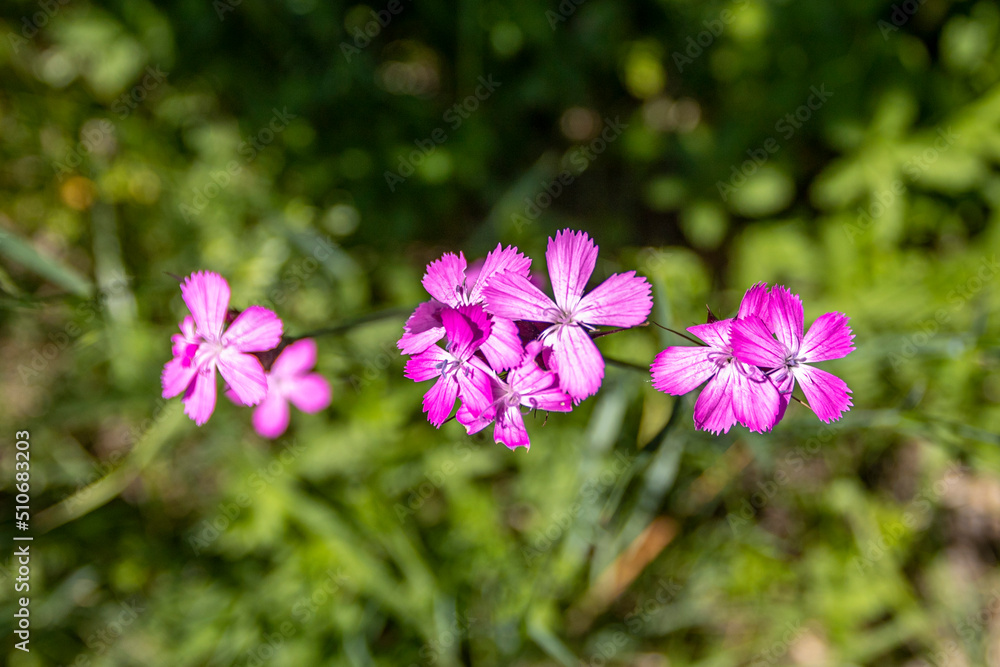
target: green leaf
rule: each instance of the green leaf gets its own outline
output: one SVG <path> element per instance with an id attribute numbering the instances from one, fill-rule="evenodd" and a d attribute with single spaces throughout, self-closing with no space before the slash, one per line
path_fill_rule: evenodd
<path id="1" fill-rule="evenodd" d="M 57 260 L 42 254 L 27 241 L 5 230 L 0 230 L 0 254 L 54 283 L 59 285 L 76 295 L 85 298 L 90 297 L 93 291 L 92 283 L 73 269 Z"/>

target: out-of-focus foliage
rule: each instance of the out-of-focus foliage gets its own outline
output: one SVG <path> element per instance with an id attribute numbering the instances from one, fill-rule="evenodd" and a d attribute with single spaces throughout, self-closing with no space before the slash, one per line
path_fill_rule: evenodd
<path id="1" fill-rule="evenodd" d="M 1000 353 L 1000 176 L 1000 9 L 987 0 L 648 2 L 609 0 L 349 4 L 314 0 L 193 2 L 9 0 L 0 11 L 0 221 L 4 512 L 13 507 L 13 431 L 29 429 L 32 446 L 32 652 L 2 647 L 8 665 L 643 665 L 995 665 L 1000 644 Z M 827 427 L 798 404 L 768 436 L 737 429 L 718 439 L 693 431 L 690 402 L 654 393 L 644 373 L 610 366 L 602 392 L 570 414 L 531 419 L 533 448 L 515 453 L 450 423 L 435 431 L 419 412 L 424 388 L 404 379 L 395 344 L 408 308 L 425 298 L 419 282 L 424 264 L 446 250 L 479 257 L 498 242 L 519 244 L 542 269 L 545 236 L 564 226 L 588 230 L 603 250 L 596 277 L 635 268 L 654 283 L 656 321 L 679 328 L 704 321 L 704 305 L 727 317 L 753 281 L 782 282 L 804 297 L 807 322 L 832 309 L 850 314 L 858 350 L 825 366 L 853 387 L 855 409 Z M 201 268 L 228 276 L 236 307 L 262 302 L 277 309 L 291 335 L 377 316 L 319 340 L 319 368 L 334 384 L 334 405 L 320 415 L 294 415 L 291 432 L 273 444 L 253 435 L 248 411 L 223 402 L 202 429 L 159 398 L 159 373 L 184 306 L 174 278 Z M 643 366 L 677 337 L 652 327 L 601 339 L 605 355 Z M 16 594 L 3 576 L 0 625 L 9 637 Z M 12 516 L 5 515 L 2 543 L 11 544 Z"/>

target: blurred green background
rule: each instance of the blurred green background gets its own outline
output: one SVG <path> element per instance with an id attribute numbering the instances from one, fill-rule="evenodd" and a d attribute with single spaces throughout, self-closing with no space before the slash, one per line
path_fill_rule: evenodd
<path id="1" fill-rule="evenodd" d="M 5 664 L 222 666 L 633 665 L 638 667 L 754 665 L 1000 666 L 1000 325 L 997 321 L 1000 237 L 1000 10 L 995 2 L 742 0 L 703 3 L 596 0 L 341 3 L 318 0 L 111 1 L 7 0 L 0 11 L 0 238 L 3 549 L 0 625 L 11 638 L 16 600 L 12 581 L 14 432 L 30 430 L 32 474 L 31 653 L 0 647 Z M 455 422 L 434 430 L 420 412 L 422 387 L 404 379 L 395 344 L 409 309 L 426 297 L 419 282 L 425 263 L 450 250 L 478 258 L 499 242 L 518 244 L 543 270 L 545 238 L 561 227 L 587 230 L 602 248 L 595 279 L 634 268 L 654 283 L 655 320 L 679 328 L 705 321 L 705 305 L 728 317 L 753 281 L 782 282 L 804 298 L 807 324 L 830 309 L 850 315 L 858 350 L 825 365 L 853 388 L 855 408 L 828 427 L 795 403 L 773 433 L 756 436 L 739 427 L 718 439 L 692 429 L 692 395 L 678 400 L 653 391 L 646 373 L 610 366 L 603 389 L 571 414 L 531 420 L 532 451 L 509 452 L 485 434 L 469 438 Z M 294 414 L 290 432 L 273 443 L 253 434 L 249 412 L 221 400 L 209 424 L 198 428 L 160 395 L 159 374 L 184 307 L 174 278 L 204 268 L 228 277 L 236 308 L 260 302 L 277 310 L 290 334 L 350 324 L 319 340 L 319 369 L 334 384 L 334 405 L 319 415 Z M 651 327 L 601 339 L 604 355 L 645 367 L 675 337 Z"/>

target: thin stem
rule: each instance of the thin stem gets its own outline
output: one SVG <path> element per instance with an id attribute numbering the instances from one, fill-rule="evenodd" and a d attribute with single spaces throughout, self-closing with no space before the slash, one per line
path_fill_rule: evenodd
<path id="1" fill-rule="evenodd" d="M 814 412 L 815 412 L 811 407 L 809 404 L 804 401 L 793 395 L 791 395 L 791 398 L 807 408 L 808 409 Z"/>
<path id="2" fill-rule="evenodd" d="M 162 447 L 173 439 L 184 423 L 180 402 L 171 402 L 154 419 L 154 423 L 144 434 L 121 464 L 103 477 L 37 514 L 36 521 L 40 531 L 44 533 L 75 520 L 104 505 L 116 497 L 137 479 L 156 456 Z"/>
<path id="3" fill-rule="evenodd" d="M 595 339 L 604 336 L 640 327 L 648 326 L 648 322 L 635 326 L 637 327 L 624 327 L 612 329 L 613 330 L 602 331 L 590 334 L 591 339 Z"/>
<path id="4" fill-rule="evenodd" d="M 644 366 L 612 358 L 605 356 L 604 359 L 607 364 L 648 374 L 650 370 L 648 366 Z"/>
<path id="5" fill-rule="evenodd" d="M 413 310 L 412 306 L 408 308 L 395 307 L 361 316 L 338 325 L 327 327 L 289 338 L 292 342 L 303 339 L 329 335 L 339 335 L 345 333 L 358 326 L 383 319 L 401 316 L 405 316 L 409 312 Z"/>
<path id="6" fill-rule="evenodd" d="M 654 325 L 669 332 L 676 334 L 699 346 L 705 346 L 705 344 L 685 334 L 659 324 L 651 320 L 648 322 Z"/>

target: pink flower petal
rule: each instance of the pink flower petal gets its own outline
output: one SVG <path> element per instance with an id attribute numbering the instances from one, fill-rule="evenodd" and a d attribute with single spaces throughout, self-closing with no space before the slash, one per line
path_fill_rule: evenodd
<path id="1" fill-rule="evenodd" d="M 404 326 L 404 334 L 398 342 L 397 346 L 403 354 L 418 354 L 439 341 L 444 337 L 445 333 L 440 315 L 445 306 L 436 300 L 430 300 L 419 305 Z"/>
<path id="2" fill-rule="evenodd" d="M 494 434 L 495 442 L 502 443 L 512 450 L 520 446 L 530 449 L 530 442 L 523 418 L 517 405 L 502 408 L 498 413 Z"/>
<path id="3" fill-rule="evenodd" d="M 479 279 L 486 261 L 486 258 L 479 258 L 469 263 L 465 271 L 465 277 L 466 285 L 470 286 L 474 286 Z"/>
<path id="4" fill-rule="evenodd" d="M 428 420 L 431 424 L 438 428 L 447 420 L 453 408 L 459 392 L 458 382 L 452 377 L 443 376 L 424 394 L 423 409 L 427 414 Z"/>
<path id="5" fill-rule="evenodd" d="M 488 416 L 492 420 L 493 392 L 493 383 L 495 379 L 491 372 L 486 372 L 475 366 L 471 366 L 456 375 L 459 386 L 459 393 L 462 403 L 459 412 L 464 416 L 460 422 L 467 426 L 467 432 L 469 426 L 466 422 L 472 423 L 481 422 L 484 416 Z"/>
<path id="6" fill-rule="evenodd" d="M 733 410 L 732 399 L 732 387 L 733 377 L 736 372 L 734 364 L 729 364 L 721 369 L 706 385 L 695 403 L 694 418 L 696 428 L 718 434 L 727 433 L 737 420 Z"/>
<path id="7" fill-rule="evenodd" d="M 751 287 L 745 294 L 741 302 L 737 316 L 737 318 L 745 318 L 751 316 L 755 316 L 759 317 L 766 322 L 768 317 L 770 297 L 768 293 L 766 283 L 762 282 L 758 282 Z"/>
<path id="8" fill-rule="evenodd" d="M 441 258 L 428 264 L 422 283 L 428 293 L 440 302 L 453 307 L 461 304 L 462 302 L 458 288 L 464 286 L 466 280 L 465 273 L 467 265 L 463 254 L 461 253 L 457 256 L 452 253 L 445 253 Z"/>
<path id="9" fill-rule="evenodd" d="M 734 415 L 738 421 L 752 431 L 761 433 L 771 430 L 776 423 L 781 409 L 782 400 L 777 388 L 759 369 L 733 361 L 734 370 L 732 374 L 731 397 Z"/>
<path id="10" fill-rule="evenodd" d="M 204 337 L 213 340 L 218 340 L 221 335 L 230 299 L 230 289 L 228 283 L 219 275 L 212 272 L 203 271 L 194 273 L 187 277 L 181 285 L 182 296 L 196 323 L 198 332 Z"/>
<path id="11" fill-rule="evenodd" d="M 841 358 L 852 352 L 855 348 L 852 343 L 854 335 L 847 323 L 849 319 L 845 314 L 833 312 L 820 316 L 812 325 L 802 341 L 802 346 L 799 352 L 799 357 L 806 362 L 816 362 Z"/>
<path id="12" fill-rule="evenodd" d="M 733 319 L 725 319 L 709 323 L 688 327 L 687 330 L 705 342 L 711 347 L 721 352 L 725 352 L 731 350 L 731 334 Z"/>
<path id="13" fill-rule="evenodd" d="M 214 369 L 207 367 L 199 370 L 192 383 L 188 388 L 183 398 L 184 411 L 199 427 L 207 422 L 214 411 L 216 400 L 216 379 Z"/>
<path id="14" fill-rule="evenodd" d="M 652 308 L 651 286 L 644 277 L 636 276 L 634 270 L 619 274 L 614 274 L 581 299 L 574 312 L 574 316 L 577 321 L 593 325 L 628 327 L 636 326 L 645 322 Z"/>
<path id="15" fill-rule="evenodd" d="M 574 310 L 584 292 L 586 285 L 594 270 L 599 249 L 585 232 L 574 232 L 568 229 L 557 233 L 554 239 L 549 239 L 546 255 L 547 265 L 556 304 L 568 311 Z"/>
<path id="16" fill-rule="evenodd" d="M 571 412 L 573 408 L 574 404 L 572 397 L 558 388 L 558 377 L 552 373 L 552 386 L 548 388 L 537 391 L 529 395 L 522 396 L 522 406 L 537 410 L 541 410 L 553 412 Z"/>
<path id="17" fill-rule="evenodd" d="M 220 373 L 241 402 L 245 405 L 256 405 L 267 395 L 267 382 L 264 371 L 258 359 L 251 355 L 240 352 L 234 348 L 224 348 L 218 356 L 218 366 Z"/>
<path id="18" fill-rule="evenodd" d="M 533 355 L 525 359 L 523 365 L 510 371 L 507 379 L 511 387 L 521 397 L 521 405 L 533 409 L 560 412 L 570 412 L 573 408 L 573 398 L 559 388 L 559 379 L 553 372 L 541 369 L 535 361 Z"/>
<path id="19" fill-rule="evenodd" d="M 185 356 L 193 356 L 194 350 L 198 344 L 198 340 L 194 318 L 189 315 L 185 317 L 179 325 L 182 334 L 176 334 L 171 337 L 172 345 L 172 353 L 174 357 Z"/>
<path id="20" fill-rule="evenodd" d="M 162 398 L 171 398 L 186 391 L 197 373 L 197 368 L 190 357 L 175 357 L 166 363 L 161 374 Z"/>
<path id="21" fill-rule="evenodd" d="M 471 285 L 468 296 L 468 303 L 477 303 L 483 300 L 482 292 L 491 279 L 500 272 L 508 271 L 526 277 L 530 274 L 531 259 L 520 253 L 516 247 L 510 246 L 503 249 L 499 243 L 496 248 L 488 254 L 478 271 L 473 275 L 470 270 L 467 274 L 468 280 Z"/>
<path id="22" fill-rule="evenodd" d="M 604 376 L 604 365 L 603 357 L 593 341 L 581 327 L 570 325 L 557 325 L 554 335 L 547 338 L 546 342 L 551 345 L 553 366 L 559 377 L 560 388 L 577 401 L 581 400 L 596 393 L 600 387 Z"/>
<path id="23" fill-rule="evenodd" d="M 800 298 L 784 286 L 776 285 L 771 288 L 769 303 L 769 324 L 776 337 L 785 347 L 788 351 L 794 354 L 798 352 L 803 335 L 804 321 L 803 306 Z"/>
<path id="24" fill-rule="evenodd" d="M 792 371 L 803 391 L 810 406 L 820 420 L 828 423 L 840 418 L 842 414 L 850 409 L 852 402 L 849 395 L 851 391 L 845 382 L 837 376 L 817 368 L 807 365 L 799 365 Z"/>
<path id="25" fill-rule="evenodd" d="M 708 380 L 718 371 L 719 367 L 710 357 L 720 355 L 719 351 L 709 347 L 682 347 L 676 346 L 667 348 L 658 354 L 651 366 L 652 383 L 654 388 L 665 393 L 679 396 L 690 392 Z"/>
<path id="26" fill-rule="evenodd" d="M 332 394 L 330 384 L 323 376 L 316 373 L 311 373 L 306 375 L 283 381 L 283 395 L 299 410 L 306 413 L 316 413 L 328 407 L 332 399 Z"/>
<path id="27" fill-rule="evenodd" d="M 495 418 L 495 409 L 492 407 L 488 410 L 482 413 L 477 413 L 464 404 L 461 404 L 456 415 L 456 420 L 465 427 L 468 435 L 471 435 L 479 432 L 492 424 Z"/>
<path id="28" fill-rule="evenodd" d="M 772 382 L 778 390 L 780 399 L 779 408 L 776 418 L 776 423 L 780 422 L 783 418 L 791 399 L 792 393 L 795 386 L 795 378 L 793 374 L 788 372 L 787 368 L 783 368 L 778 371 L 773 373 L 769 376 Z"/>
<path id="29" fill-rule="evenodd" d="M 773 337 L 766 324 L 759 317 L 751 316 L 745 319 L 735 321 L 732 326 L 731 338 L 733 352 L 736 359 L 747 364 L 769 368 L 776 368 L 784 365 L 787 351 L 784 345 Z"/>
<path id="30" fill-rule="evenodd" d="M 413 333 L 405 332 L 397 343 L 397 348 L 401 350 L 401 354 L 419 354 L 441 340 L 446 335 L 443 326 L 425 330 L 419 333 Z"/>
<path id="31" fill-rule="evenodd" d="M 452 362 L 453 358 L 444 348 L 433 346 L 428 348 L 423 352 L 410 358 L 406 363 L 403 376 L 416 382 L 422 382 L 440 376 L 442 372 L 442 364 Z"/>
<path id="32" fill-rule="evenodd" d="M 473 305 L 444 310 L 441 315 L 443 323 L 449 343 L 449 349 L 453 356 L 461 360 L 466 360 L 475 352 L 490 335 L 493 326 L 481 305 Z"/>
<path id="33" fill-rule="evenodd" d="M 236 318 L 222 337 L 222 341 L 225 345 L 234 347 L 241 352 L 258 352 L 274 349 L 280 343 L 284 325 L 274 312 L 261 306 L 250 306 Z"/>
<path id="34" fill-rule="evenodd" d="M 491 279 L 483 292 L 489 313 L 512 320 L 525 320 L 541 322 L 554 322 L 558 312 L 556 304 L 525 277 L 511 272 L 503 272 Z"/>
<path id="35" fill-rule="evenodd" d="M 252 423 L 257 433 L 263 437 L 272 439 L 281 436 L 288 428 L 290 417 L 290 412 L 287 401 L 276 393 L 266 396 L 253 412 Z"/>
<path id="36" fill-rule="evenodd" d="M 493 369 L 499 371 L 508 369 L 518 364 L 523 354 L 523 349 L 520 339 L 518 328 L 513 321 L 501 317 L 493 316 L 491 334 L 487 340 L 481 345 L 480 349 Z"/>
<path id="37" fill-rule="evenodd" d="M 301 339 L 285 347 L 272 364 L 270 372 L 271 376 L 285 377 L 289 378 L 309 371 L 315 366 L 317 354 L 317 345 L 313 339 Z"/>

